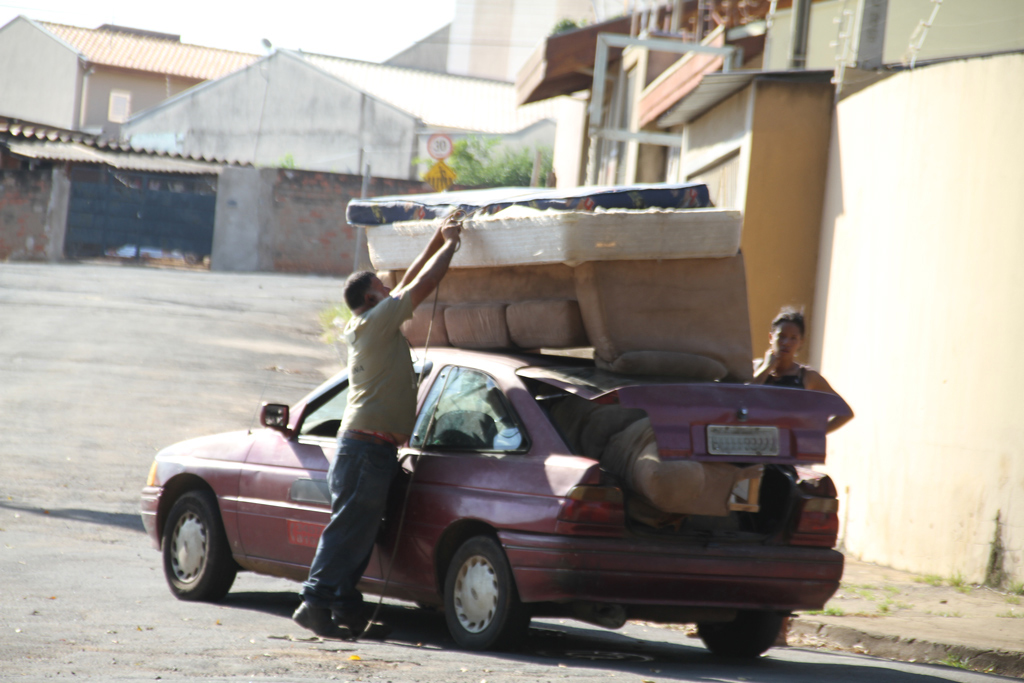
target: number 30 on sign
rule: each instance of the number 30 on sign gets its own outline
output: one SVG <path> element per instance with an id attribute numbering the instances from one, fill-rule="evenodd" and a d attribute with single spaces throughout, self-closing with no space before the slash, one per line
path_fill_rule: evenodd
<path id="1" fill-rule="evenodd" d="M 452 140 L 448 135 L 442 134 L 435 134 L 430 136 L 427 142 L 427 149 L 430 156 L 436 160 L 443 160 L 449 157 L 453 150 L 453 144 Z"/>

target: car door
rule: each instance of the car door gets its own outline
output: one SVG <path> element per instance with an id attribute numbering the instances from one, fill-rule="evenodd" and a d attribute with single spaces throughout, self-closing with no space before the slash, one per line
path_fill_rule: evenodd
<path id="1" fill-rule="evenodd" d="M 330 517 L 330 496 L 326 480 L 327 471 L 336 451 L 336 437 L 347 402 L 349 384 L 343 380 L 336 387 L 313 400 L 304 408 L 295 433 L 290 435 L 269 428 L 260 432 L 250 452 L 240 480 L 239 515 L 239 530 L 245 553 L 249 557 L 298 567 L 296 576 L 311 564 L 319 538 Z"/>
<path id="2" fill-rule="evenodd" d="M 440 370 L 424 400 L 408 447 L 401 450 L 403 469 L 392 496 L 392 508 L 402 503 L 406 488 L 412 480 L 396 563 L 389 580 L 388 594 L 415 600 L 429 601 L 428 594 L 436 589 L 433 570 L 435 546 L 444 530 L 456 519 L 478 519 L 490 521 L 508 512 L 515 524 L 515 505 L 509 505 L 508 481 L 518 479 L 511 472 L 530 449 L 530 440 L 522 422 L 494 378 L 479 370 L 449 364 Z M 377 548 L 384 567 L 388 567 L 394 549 L 397 524 L 388 523 Z"/>

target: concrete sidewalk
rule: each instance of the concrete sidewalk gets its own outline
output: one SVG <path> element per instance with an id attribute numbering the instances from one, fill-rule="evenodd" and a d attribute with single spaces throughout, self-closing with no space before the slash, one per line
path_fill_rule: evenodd
<path id="1" fill-rule="evenodd" d="M 1024 677 L 1024 596 L 1001 592 L 983 586 L 955 585 L 948 579 L 920 576 L 847 558 L 841 587 L 822 613 L 802 613 L 791 620 L 787 641 L 789 646 L 812 647 L 860 653 L 900 661 L 938 663 L 1007 676 Z"/>

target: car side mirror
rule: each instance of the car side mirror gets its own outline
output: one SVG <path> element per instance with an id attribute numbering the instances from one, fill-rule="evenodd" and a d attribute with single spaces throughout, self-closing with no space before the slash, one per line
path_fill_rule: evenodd
<path id="1" fill-rule="evenodd" d="M 289 406 L 282 404 L 264 403 L 261 409 L 260 416 L 260 423 L 265 427 L 282 431 L 288 430 L 289 416 Z"/>

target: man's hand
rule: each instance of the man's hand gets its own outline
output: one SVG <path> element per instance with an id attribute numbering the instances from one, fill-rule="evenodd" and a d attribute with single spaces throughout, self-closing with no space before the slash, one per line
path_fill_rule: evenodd
<path id="1" fill-rule="evenodd" d="M 465 211 L 457 210 L 445 218 L 441 227 L 441 233 L 443 238 L 446 242 L 453 241 L 457 242 L 461 239 L 462 221 L 465 217 Z"/>
<path id="2" fill-rule="evenodd" d="M 779 362 L 779 358 L 773 353 L 771 349 L 768 349 L 765 354 L 763 364 L 761 368 L 761 371 L 771 374 L 777 369 Z"/>

